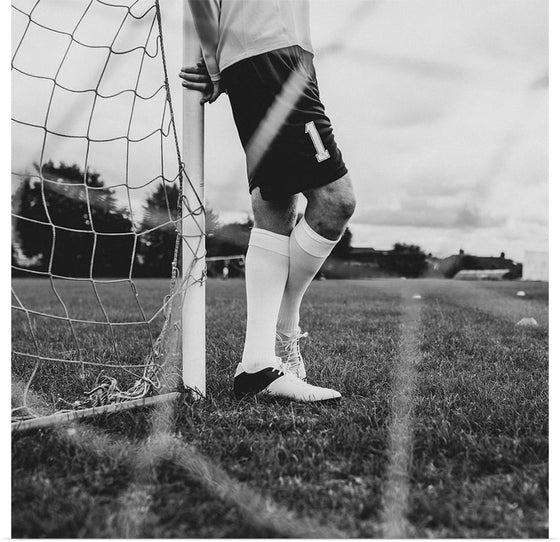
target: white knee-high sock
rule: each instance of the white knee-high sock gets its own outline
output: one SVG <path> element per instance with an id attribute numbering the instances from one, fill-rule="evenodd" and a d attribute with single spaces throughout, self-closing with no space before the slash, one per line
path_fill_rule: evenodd
<path id="1" fill-rule="evenodd" d="M 275 357 L 275 345 L 276 325 L 280 306 L 288 275 L 289 263 L 289 237 L 258 228 L 252 228 L 245 264 L 247 304 L 247 322 L 245 342 L 242 360 L 242 366 L 246 372 L 255 372 L 274 363 Z"/>
<path id="2" fill-rule="evenodd" d="M 293 230 L 290 237 L 289 248 L 290 262 L 288 279 L 282 300 L 277 327 L 278 331 L 289 336 L 298 328 L 300 306 L 304 295 L 316 274 L 338 241 L 326 239 L 312 229 L 303 217 Z"/>

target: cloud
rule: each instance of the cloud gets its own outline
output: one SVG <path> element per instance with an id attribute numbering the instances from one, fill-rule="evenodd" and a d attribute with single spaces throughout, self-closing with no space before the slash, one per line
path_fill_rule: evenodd
<path id="1" fill-rule="evenodd" d="M 361 222 L 376 225 L 393 226 L 397 227 L 404 226 L 410 226 L 422 228 L 453 229 L 467 230 L 502 226 L 507 222 L 506 217 L 487 213 L 469 204 L 460 204 L 439 206 L 418 198 L 407 200 L 394 209 L 381 208 L 368 210 L 368 218 L 360 215 Z"/>
<path id="2" fill-rule="evenodd" d="M 547 209 L 548 45 L 546 3 L 532 0 L 469 2 L 462 0 L 400 0 L 312 0 L 312 30 L 321 95 L 334 126 L 336 138 L 353 177 L 359 202 L 358 212 L 351 225 L 360 222 L 375 232 L 363 236 L 377 247 L 387 247 L 397 240 L 417 243 L 434 252 L 462 248 L 481 253 L 542 245 L 546 240 Z M 214 210 L 246 214 L 250 210 L 244 158 L 226 96 L 206 109 L 206 199 Z M 182 88 L 174 74 L 181 63 L 181 2 L 170 1 L 163 10 L 168 64 L 176 117 L 181 118 Z M 122 182 L 122 171 L 129 171 L 130 180 L 135 180 L 134 170 L 151 168 L 155 153 L 147 148 L 127 166 L 121 162 L 127 153 L 109 153 L 104 146 L 89 145 L 89 162 L 114 184 Z M 24 168 L 38 160 L 35 149 L 42 149 L 42 131 L 30 140 L 15 125 L 12 146 L 14 165 Z M 70 162 L 85 155 L 84 144 L 76 140 L 48 137 L 45 156 Z M 17 105 L 30 115 L 39 109 L 38 90 L 15 77 Z M 72 23 L 65 0 L 57 0 L 61 8 L 47 14 L 66 28 Z M 131 206 L 141 207 L 141 192 L 134 191 Z M 16 18 L 14 28 L 24 27 L 25 20 Z M 153 115 L 141 115 L 152 123 Z"/>
<path id="3" fill-rule="evenodd" d="M 548 89 L 549 87 L 549 74 L 547 73 L 537 78 L 532 84 L 530 88 L 533 90 L 537 90 Z"/>
<path id="4" fill-rule="evenodd" d="M 370 63 L 380 67 L 401 71 L 414 76 L 420 76 L 428 78 L 448 79 L 455 80 L 460 79 L 464 76 L 466 71 L 465 67 L 455 64 L 439 61 L 435 59 L 426 59 L 385 54 L 378 53 L 364 49 L 350 48 L 346 48 L 345 52 L 364 62 Z"/>
<path id="5" fill-rule="evenodd" d="M 403 181 L 402 186 L 404 190 L 409 197 L 416 197 L 423 198 L 427 197 L 448 198 L 455 197 L 465 199 L 478 189 L 465 179 L 454 177 L 453 173 L 445 174 L 448 173 L 435 167 L 433 172 L 428 169 L 407 180 Z"/>

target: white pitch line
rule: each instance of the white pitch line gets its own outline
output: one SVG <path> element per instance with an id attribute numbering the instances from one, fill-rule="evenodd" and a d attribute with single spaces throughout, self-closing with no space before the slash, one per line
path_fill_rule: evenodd
<path id="1" fill-rule="evenodd" d="M 156 480 L 154 474 L 154 467 L 161 461 L 167 458 L 169 451 L 160 445 L 168 437 L 175 411 L 175 402 L 156 404 L 150 416 L 151 427 L 150 436 L 135 448 L 134 458 L 132 462 L 133 468 L 132 480 L 128 488 L 119 498 L 120 507 L 115 518 L 116 536 L 120 538 L 141 538 L 142 532 L 148 519 L 150 510 L 153 500 L 153 493 L 156 488 Z"/>
<path id="2" fill-rule="evenodd" d="M 153 499 L 152 495 L 155 488 L 148 484 L 144 484 L 140 482 L 132 482 L 127 491 L 120 495 L 119 500 L 120 506 L 114 520 L 115 538 L 135 539 L 139 538 L 148 516 Z"/>
<path id="3" fill-rule="evenodd" d="M 403 318 L 401 322 L 401 336 L 399 357 L 395 370 L 394 389 L 391 402 L 392 406 L 392 412 L 389 433 L 389 453 L 390 461 L 388 466 L 383 497 L 382 526 L 383 537 L 392 539 L 397 538 L 405 538 L 411 536 L 411 527 L 406 517 L 410 487 L 409 482 L 409 468 L 412 455 L 413 442 L 412 421 L 414 402 L 416 374 L 415 365 L 417 361 L 419 349 L 418 336 L 418 330 L 420 319 L 420 303 L 410 303 L 409 296 L 405 292 Z"/>
<path id="4" fill-rule="evenodd" d="M 115 530 L 115 538 L 141 538 L 147 522 L 154 519 L 150 512 L 157 481 L 154 477 L 154 468 L 160 461 L 171 461 L 186 471 L 212 495 L 236 509 L 246 523 L 260 529 L 267 529 L 284 538 L 316 538 L 321 539 L 348 538 L 343 532 L 318 522 L 311 518 L 303 517 L 268 498 L 244 484 L 233 479 L 219 466 L 174 435 L 174 401 L 155 405 L 150 416 L 151 426 L 150 434 L 144 441 L 137 443 L 76 422 L 53 427 L 59 438 L 71 441 L 75 445 L 102 458 L 108 458 L 112 461 L 128 461 L 132 467 L 132 475 L 128 487 L 120 494 L 115 512 L 107 518 L 107 526 Z"/>

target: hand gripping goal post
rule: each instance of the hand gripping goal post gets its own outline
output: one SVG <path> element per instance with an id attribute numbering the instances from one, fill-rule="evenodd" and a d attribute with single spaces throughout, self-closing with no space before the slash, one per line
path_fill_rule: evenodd
<path id="1" fill-rule="evenodd" d="M 161 13 L 159 0 L 83 0 L 61 4 L 55 0 L 13 0 L 12 106 L 12 430 L 24 430 L 175 399 L 186 389 L 196 399 L 206 395 L 205 366 L 205 235 L 203 149 L 203 110 L 198 92 L 182 91 L 179 79 L 169 81 L 163 30 L 175 17 Z M 177 0 L 164 4 L 176 16 L 181 10 L 183 22 L 174 35 L 182 37 L 182 58 L 172 64 L 194 65 L 201 55 L 187 0 Z M 171 95 L 182 92 L 182 141 L 178 133 Z"/>

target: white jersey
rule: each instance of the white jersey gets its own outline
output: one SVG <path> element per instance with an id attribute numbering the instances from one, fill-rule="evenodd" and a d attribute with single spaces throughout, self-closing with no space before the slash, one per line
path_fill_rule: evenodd
<path id="1" fill-rule="evenodd" d="M 213 81 L 220 80 L 220 72 L 229 66 L 244 59 L 284 47 L 298 45 L 313 54 L 310 32 L 309 0 L 189 0 L 207 68 Z"/>

